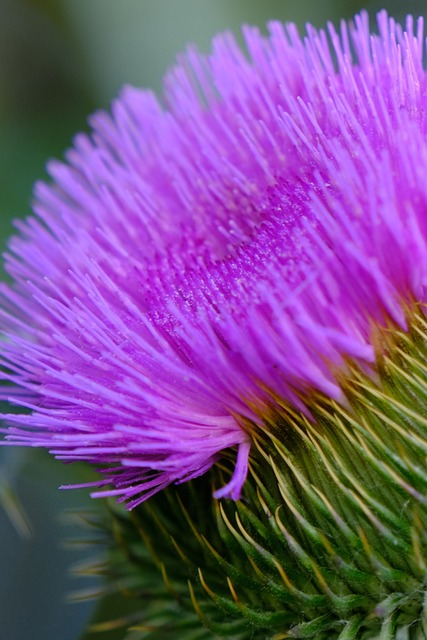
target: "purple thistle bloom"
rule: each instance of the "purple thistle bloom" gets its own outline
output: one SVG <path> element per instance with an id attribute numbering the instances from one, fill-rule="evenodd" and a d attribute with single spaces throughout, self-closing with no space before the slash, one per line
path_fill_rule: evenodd
<path id="1" fill-rule="evenodd" d="M 423 67 L 422 22 L 407 18 L 406 32 L 383 12 L 378 17 L 379 35 L 370 35 L 367 14 L 356 16 L 353 26 L 317 31 L 309 25 L 306 38 L 301 39 L 294 25 L 270 24 L 267 39 L 254 28 L 244 28 L 248 58 L 228 33 L 215 39 L 210 57 L 189 49 L 166 80 L 163 106 L 152 93 L 127 87 L 112 105 L 112 115 L 97 112 L 91 120 L 93 135 L 78 135 L 65 163 L 51 162 L 48 167 L 53 184 L 37 184 L 33 216 L 17 224 L 19 234 L 11 240 L 5 266 L 15 282 L 1 287 L 4 379 L 14 384 L 3 388 L 3 397 L 32 412 L 7 416 L 10 443 L 48 448 L 59 460 L 88 460 L 103 473 L 96 495 L 116 495 L 134 506 L 171 483 L 186 481 L 206 472 L 226 448 L 238 447 L 234 476 L 215 496 L 238 498 L 246 475 L 252 432 L 274 406 L 287 401 L 304 411 L 304 394 L 314 389 L 340 401 L 341 391 L 336 378 L 351 357 L 367 368 L 374 358 L 375 325 L 392 321 L 405 328 L 405 304 L 425 301 L 427 272 L 427 74 Z"/>

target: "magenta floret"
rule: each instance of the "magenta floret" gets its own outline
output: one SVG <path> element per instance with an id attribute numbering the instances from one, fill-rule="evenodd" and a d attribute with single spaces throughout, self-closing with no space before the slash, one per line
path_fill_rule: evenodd
<path id="1" fill-rule="evenodd" d="M 215 494 L 238 499 L 246 476 L 251 439 L 242 424 L 256 424 L 278 397 L 302 407 L 299 390 L 317 389 L 339 400 L 341 391 L 333 374 L 348 356 L 368 363 L 373 360 L 372 325 L 391 318 L 404 328 L 404 303 L 425 300 L 427 271 L 427 97 L 422 22 L 408 18 L 405 31 L 383 12 L 378 17 L 379 35 L 370 36 L 367 14 L 357 15 L 352 26 L 316 32 L 311 26 L 302 40 L 293 25 L 270 24 L 266 39 L 254 28 L 243 29 L 249 56 L 243 54 L 230 34 L 216 37 L 210 57 L 190 49 L 165 82 L 165 107 L 149 92 L 126 87 L 112 106 L 112 114 L 96 113 L 91 120 L 93 134 L 78 136 L 64 163 L 50 162 L 51 184 L 37 184 L 33 216 L 17 224 L 19 233 L 11 241 L 5 264 L 14 284 L 1 287 L 2 377 L 13 384 L 2 388 L 3 398 L 32 412 L 7 416 L 9 443 L 45 447 L 61 460 L 87 460 L 103 472 L 96 495 L 117 495 L 133 507 L 170 483 L 187 481 L 207 471 L 227 447 L 239 448 L 232 482 Z"/>

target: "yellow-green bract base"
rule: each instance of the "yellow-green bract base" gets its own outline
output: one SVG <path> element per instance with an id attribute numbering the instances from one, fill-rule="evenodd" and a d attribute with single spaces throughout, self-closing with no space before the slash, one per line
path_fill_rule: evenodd
<path id="1" fill-rule="evenodd" d="M 103 529 L 108 533 L 110 552 L 106 566 L 111 586 L 132 599 L 131 613 L 121 621 L 129 627 L 129 639 L 194 640 L 224 637 L 245 640 L 300 638 L 319 640 L 425 640 L 427 636 L 427 324 L 422 312 L 412 313 L 408 333 L 392 328 L 377 331 L 378 355 L 375 368 L 366 371 L 349 362 L 341 384 L 347 400 L 341 405 L 317 393 L 306 396 L 312 420 L 283 403 L 266 418 L 264 429 L 254 428 L 250 471 L 241 502 L 215 501 L 211 492 L 229 478 L 227 459 L 215 467 L 210 474 L 178 487 L 171 487 L 130 513 L 113 506 Z M 109 623 L 93 626 L 106 633 Z"/>

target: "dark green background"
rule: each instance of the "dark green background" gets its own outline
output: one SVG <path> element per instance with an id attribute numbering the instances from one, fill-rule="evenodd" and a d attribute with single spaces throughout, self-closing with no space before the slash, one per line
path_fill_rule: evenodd
<path id="1" fill-rule="evenodd" d="M 347 18 L 363 7 L 373 13 L 385 7 L 398 18 L 408 11 L 418 15 L 427 11 L 426 1 L 360 2 L 352 0 L 186 0 L 0 0 L 0 243 L 2 252 L 13 229 L 11 219 L 30 214 L 32 186 L 35 180 L 44 177 L 44 166 L 49 157 L 60 157 L 76 132 L 86 128 L 86 117 L 96 108 L 107 107 L 124 82 L 161 90 L 161 77 L 187 42 L 194 42 L 207 51 L 212 34 L 225 29 L 237 31 L 242 22 L 262 25 L 271 18 L 296 21 L 301 28 L 307 20 L 320 27 L 329 19 Z M 71 604 L 67 601 L 70 592 L 83 588 L 98 587 L 96 583 L 70 577 L 69 566 L 94 552 L 84 548 L 64 549 L 64 540 L 78 535 L 78 529 L 64 518 L 64 510 L 94 507 L 86 491 L 58 491 L 57 486 L 92 477 L 83 466 L 66 466 L 51 459 L 46 452 L 0 448 L 0 637 L 9 640 L 75 640 L 83 636 L 83 628 L 93 612 L 94 602 Z M 103 632 L 99 637 L 105 640 L 122 637 Z"/>

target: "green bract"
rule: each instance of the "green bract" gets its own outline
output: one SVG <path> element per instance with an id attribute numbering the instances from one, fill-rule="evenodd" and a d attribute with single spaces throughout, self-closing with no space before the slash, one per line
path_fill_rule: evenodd
<path id="1" fill-rule="evenodd" d="M 390 327 L 377 332 L 378 355 L 375 367 L 364 370 L 350 363 L 341 383 L 347 407 L 319 394 L 307 400 L 312 416 L 306 416 L 285 405 L 265 420 L 265 429 L 250 432 L 254 442 L 248 479 L 241 502 L 213 500 L 212 488 L 227 480 L 228 465 L 217 465 L 208 476 L 165 491 L 131 513 L 113 506 L 107 530 L 115 532 L 110 540 L 113 577 L 121 590 L 135 597 L 131 626 L 141 630 L 128 638 L 186 639 L 228 637 L 243 640 L 301 638 L 320 640 L 421 640 L 427 637 L 427 552 L 427 322 L 421 310 L 412 315 L 408 333 Z"/>

